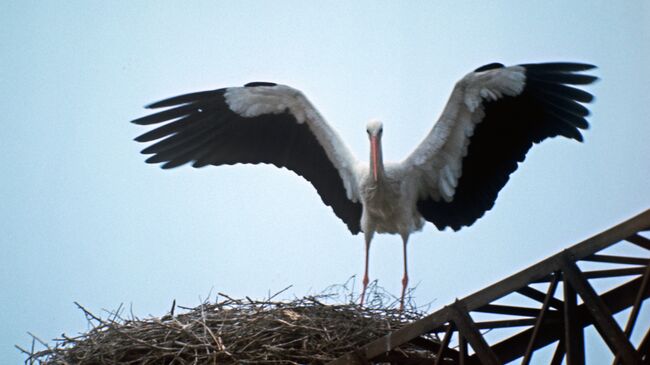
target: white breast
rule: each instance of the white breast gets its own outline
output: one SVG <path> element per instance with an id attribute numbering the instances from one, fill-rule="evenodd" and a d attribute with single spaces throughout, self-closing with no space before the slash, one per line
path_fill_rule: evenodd
<path id="1" fill-rule="evenodd" d="M 363 204 L 363 211 L 361 227 L 364 232 L 370 232 L 398 234 L 406 234 L 423 229 L 424 221 L 416 208 L 417 197 L 415 190 L 406 186 L 408 180 L 402 179 L 397 165 L 387 164 L 385 168 L 385 178 L 376 184 L 371 175 L 367 173 L 363 174 L 361 186 L 361 193 Z"/>

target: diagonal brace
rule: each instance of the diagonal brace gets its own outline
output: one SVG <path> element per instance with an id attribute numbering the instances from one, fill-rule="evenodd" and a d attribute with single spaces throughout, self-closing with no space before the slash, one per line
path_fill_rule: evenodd
<path id="1" fill-rule="evenodd" d="M 452 320 L 458 329 L 459 334 L 459 338 L 462 337 L 466 338 L 476 353 L 482 364 L 493 365 L 501 364 L 497 357 L 485 340 L 467 311 L 462 305 L 457 301 L 449 307 Z"/>
<path id="2" fill-rule="evenodd" d="M 626 364 L 641 364 L 641 358 L 615 321 L 612 314 L 609 309 L 588 282 L 574 261 L 570 258 L 569 254 L 565 251 L 560 260 L 560 265 L 564 275 L 565 283 L 568 282 L 582 298 L 591 315 L 594 319 L 596 327 L 600 334 L 614 354 L 619 354 Z"/>

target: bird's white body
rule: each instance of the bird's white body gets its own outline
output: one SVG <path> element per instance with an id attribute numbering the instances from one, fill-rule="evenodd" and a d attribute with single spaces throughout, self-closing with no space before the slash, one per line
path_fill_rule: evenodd
<path id="1" fill-rule="evenodd" d="M 404 172 L 401 165 L 397 163 L 386 163 L 384 167 L 384 174 L 380 180 L 374 181 L 369 167 L 362 168 L 360 188 L 363 211 L 361 221 L 361 230 L 367 234 L 380 233 L 399 234 L 407 237 L 411 232 L 419 231 L 423 228 L 425 221 L 416 209 L 416 203 L 418 198 L 417 191 L 412 185 L 412 181 L 403 178 Z"/>
<path id="2" fill-rule="evenodd" d="M 589 103 L 593 98 L 590 94 L 567 85 L 585 85 L 594 81 L 596 77 L 575 73 L 594 68 L 590 65 L 574 63 L 546 63 L 505 67 L 500 64 L 489 64 L 470 73 L 457 82 L 441 115 L 430 132 L 408 157 L 399 162 L 384 164 L 381 147 L 382 123 L 377 121 L 368 122 L 367 131 L 371 145 L 370 161 L 365 163 L 357 159 L 336 132 L 301 92 L 288 86 L 262 82 L 251 83 L 243 86 L 180 95 L 154 103 L 150 107 L 174 107 L 164 111 L 134 120 L 135 124 L 169 123 L 136 138 L 142 142 L 165 138 L 146 148 L 142 153 L 155 154 L 147 162 L 165 162 L 164 169 L 192 162 L 194 167 L 241 163 L 270 163 L 293 170 L 312 183 L 324 201 L 353 233 L 364 232 L 366 244 L 366 271 L 364 289 L 367 282 L 367 261 L 370 242 L 374 233 L 398 234 L 403 238 L 404 254 L 409 234 L 422 229 L 427 220 L 441 229 L 450 227 L 456 230 L 472 224 L 492 207 L 499 191 L 533 144 L 558 135 L 582 141 L 579 129 L 586 129 L 588 110 L 579 103 Z M 405 256 L 404 290 L 407 282 Z"/>

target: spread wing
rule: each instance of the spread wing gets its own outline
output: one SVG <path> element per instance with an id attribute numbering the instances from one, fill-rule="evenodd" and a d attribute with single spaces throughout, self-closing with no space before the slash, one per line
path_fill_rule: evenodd
<path id="1" fill-rule="evenodd" d="M 351 232 L 355 234 L 360 231 L 361 206 L 359 198 L 356 168 L 357 160 L 340 138 L 301 92 L 287 86 L 270 83 L 256 82 L 241 86 L 186 94 L 170 98 L 151 104 L 148 108 L 167 108 L 163 111 L 133 120 L 135 124 L 145 125 L 162 124 L 136 138 L 140 142 L 156 141 L 141 152 L 153 155 L 145 161 L 151 163 L 162 163 L 162 168 L 167 169 L 190 163 L 195 167 L 214 165 L 245 163 L 253 164 L 264 163 L 288 168 L 312 183 L 325 204 L 331 206 L 338 217 L 345 222 Z"/>
<path id="2" fill-rule="evenodd" d="M 576 63 L 557 63 L 525 64 L 508 67 L 496 63 L 484 66 L 467 75 L 457 83 L 441 116 L 427 137 L 403 163 L 419 193 L 417 207 L 423 217 L 441 229 L 450 227 L 456 230 L 472 224 L 493 206 L 498 194 L 533 144 L 550 137 L 562 136 L 582 142 L 581 129 L 588 128 L 587 116 L 590 111 L 581 103 L 589 103 L 594 98 L 591 94 L 569 85 L 586 85 L 596 81 L 596 77 L 580 73 L 595 67 L 591 65 Z"/>

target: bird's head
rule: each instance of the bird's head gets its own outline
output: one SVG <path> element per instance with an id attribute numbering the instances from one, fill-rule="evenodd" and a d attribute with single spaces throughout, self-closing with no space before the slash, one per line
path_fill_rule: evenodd
<path id="1" fill-rule="evenodd" d="M 380 168 L 381 160 L 381 147 L 380 143 L 383 130 L 383 126 L 381 121 L 373 119 L 368 122 L 367 127 L 367 132 L 370 140 L 371 148 L 371 163 L 373 176 L 375 181 L 379 180 L 378 179 L 378 168 Z"/>
<path id="2" fill-rule="evenodd" d="M 376 119 L 372 119 L 368 122 L 367 127 L 367 132 L 370 139 L 374 136 L 381 138 L 382 130 L 383 130 L 383 126 L 382 122 Z"/>

